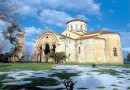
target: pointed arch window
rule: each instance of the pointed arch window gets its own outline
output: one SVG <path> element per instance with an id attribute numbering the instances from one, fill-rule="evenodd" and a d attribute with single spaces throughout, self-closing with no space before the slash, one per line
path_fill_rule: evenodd
<path id="1" fill-rule="evenodd" d="M 78 25 L 76 23 L 75 28 L 77 31 L 78 29 Z"/>
<path id="2" fill-rule="evenodd" d="M 55 52 L 56 46 L 54 45 L 52 45 L 52 51 Z"/>
<path id="3" fill-rule="evenodd" d="M 114 46 L 113 51 L 114 56 L 117 56 L 117 47 L 116 49 Z"/>
<path id="4" fill-rule="evenodd" d="M 69 24 L 67 27 L 67 30 L 69 30 Z"/>
<path id="5" fill-rule="evenodd" d="M 71 30 L 73 30 L 73 26 L 71 24 Z"/>
<path id="6" fill-rule="evenodd" d="M 81 48 L 79 46 L 78 48 L 78 54 L 82 53 L 81 52 Z"/>
<path id="7" fill-rule="evenodd" d="M 40 46 L 39 49 L 42 50 L 42 46 Z"/>
<path id="8" fill-rule="evenodd" d="M 82 24 L 80 27 L 81 31 L 82 29 Z"/>

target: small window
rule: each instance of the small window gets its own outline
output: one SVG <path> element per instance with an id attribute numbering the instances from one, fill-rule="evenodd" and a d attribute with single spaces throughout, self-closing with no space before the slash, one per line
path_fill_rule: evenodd
<path id="1" fill-rule="evenodd" d="M 80 27 L 82 31 L 82 24 Z"/>
<path id="2" fill-rule="evenodd" d="M 69 24 L 67 27 L 67 30 L 69 30 Z"/>
<path id="3" fill-rule="evenodd" d="M 78 29 L 78 27 L 76 23 L 75 27 L 77 31 Z"/>
<path id="4" fill-rule="evenodd" d="M 73 26 L 71 24 L 71 30 L 73 30 Z"/>
<path id="5" fill-rule="evenodd" d="M 54 45 L 52 45 L 52 51 L 55 52 L 55 50 L 56 46 Z"/>
<path id="6" fill-rule="evenodd" d="M 42 50 L 42 46 L 40 46 L 39 49 Z"/>
<path id="7" fill-rule="evenodd" d="M 113 48 L 114 57 L 115 56 L 117 56 L 117 48 Z"/>
<path id="8" fill-rule="evenodd" d="M 78 48 L 78 54 L 82 53 L 81 52 L 81 50 L 79 46 Z"/>
<path id="9" fill-rule="evenodd" d="M 67 32 L 66 35 L 67 37 Z"/>

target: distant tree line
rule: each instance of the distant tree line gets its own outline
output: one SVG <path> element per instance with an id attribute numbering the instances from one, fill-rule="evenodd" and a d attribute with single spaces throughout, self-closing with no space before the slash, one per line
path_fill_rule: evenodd
<path id="1" fill-rule="evenodd" d="M 124 57 L 124 61 L 130 61 L 130 52 L 125 59 Z"/>

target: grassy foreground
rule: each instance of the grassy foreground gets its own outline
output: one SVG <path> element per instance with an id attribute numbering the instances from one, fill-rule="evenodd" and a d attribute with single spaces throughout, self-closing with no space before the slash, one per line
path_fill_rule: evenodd
<path id="1" fill-rule="evenodd" d="M 62 64 L 58 64 L 44 63 L 0 63 L 0 72 L 14 70 L 20 69 L 21 70 L 51 70 L 52 68 L 52 66 L 57 65 L 81 65 L 86 66 L 90 66 L 93 64 L 82 64 L 74 63 Z M 130 68 L 130 64 L 99 64 L 95 66 L 118 66 L 128 68 Z"/>
<path id="2" fill-rule="evenodd" d="M 16 70 L 20 69 L 21 70 L 51 70 L 52 69 L 52 65 L 53 65 L 55 64 L 43 63 L 0 63 L 0 72 L 5 71 Z"/>

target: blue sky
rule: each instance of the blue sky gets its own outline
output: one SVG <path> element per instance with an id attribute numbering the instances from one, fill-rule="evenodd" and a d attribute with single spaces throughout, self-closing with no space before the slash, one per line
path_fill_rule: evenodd
<path id="1" fill-rule="evenodd" d="M 26 37 L 26 48 L 30 47 L 31 51 L 33 47 L 33 43 L 37 37 L 41 34 L 47 29 L 49 29 L 57 33 L 62 33 L 66 28 L 66 23 L 67 21 L 77 17 L 82 19 L 88 22 L 88 32 L 90 32 L 98 30 L 106 30 L 110 31 L 119 32 L 121 37 L 121 41 L 123 53 L 124 58 L 130 51 L 130 8 L 129 6 L 130 0 L 16 0 L 18 1 L 14 3 L 17 3 L 20 7 L 18 11 L 17 11 L 20 15 L 20 21 L 19 19 L 20 27 L 24 30 L 25 30 L 27 34 Z M 0 21 L 0 26 L 4 25 L 2 21 Z"/>

